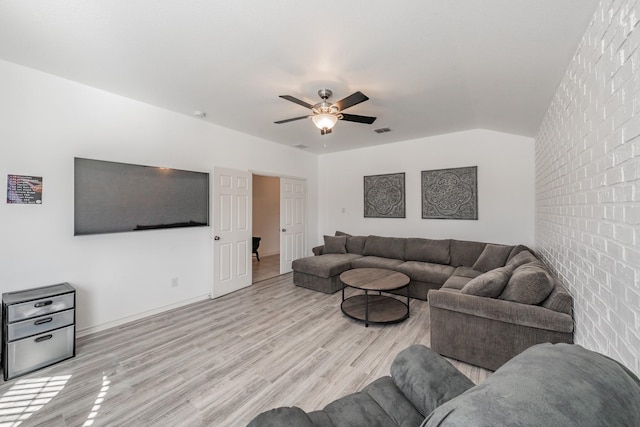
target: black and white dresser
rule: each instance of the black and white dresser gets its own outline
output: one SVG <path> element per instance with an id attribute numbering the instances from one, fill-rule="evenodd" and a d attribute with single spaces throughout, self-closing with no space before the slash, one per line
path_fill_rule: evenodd
<path id="1" fill-rule="evenodd" d="M 75 312 L 76 296 L 75 289 L 67 283 L 2 294 L 2 359 L 5 381 L 75 356 Z"/>

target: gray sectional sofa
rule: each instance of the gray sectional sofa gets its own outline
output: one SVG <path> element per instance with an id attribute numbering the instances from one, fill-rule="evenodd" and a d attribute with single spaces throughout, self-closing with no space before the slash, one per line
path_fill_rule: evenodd
<path id="1" fill-rule="evenodd" d="M 249 423 L 249 427 L 338 427 L 342 426 L 357 427 L 421 427 L 531 426 L 593 427 L 640 426 L 640 379 L 624 366 L 609 358 L 576 345 L 560 344 L 540 344 L 529 349 L 508 362 L 481 384 L 476 386 L 442 357 L 422 345 L 414 345 L 400 352 L 391 365 L 391 375 L 377 379 L 361 391 L 338 399 L 319 410 L 308 413 L 297 407 L 285 407 L 273 409 L 260 414 Z"/>
<path id="2" fill-rule="evenodd" d="M 336 236 L 325 236 L 325 245 L 314 248 L 314 256 L 293 261 L 293 280 L 295 285 L 329 293 L 342 289 L 343 285 L 339 278 L 341 273 L 352 268 L 384 268 L 405 273 L 410 277 L 409 289 L 411 297 L 428 300 L 430 307 L 431 347 L 440 354 L 492 370 L 496 369 L 526 348 L 539 343 L 573 343 L 572 298 L 561 283 L 527 247 L 448 239 L 402 238 L 374 236 L 353 236 L 338 231 Z"/>

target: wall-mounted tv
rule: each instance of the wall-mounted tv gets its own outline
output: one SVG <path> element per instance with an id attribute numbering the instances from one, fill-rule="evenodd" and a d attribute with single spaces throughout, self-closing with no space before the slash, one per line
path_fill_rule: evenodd
<path id="1" fill-rule="evenodd" d="M 81 158 L 74 158 L 74 235 L 84 235 L 182 227 L 209 226 L 209 173 L 146 166 Z"/>

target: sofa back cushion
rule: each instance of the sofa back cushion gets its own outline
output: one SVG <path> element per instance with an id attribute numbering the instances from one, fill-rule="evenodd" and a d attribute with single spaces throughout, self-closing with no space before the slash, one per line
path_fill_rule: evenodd
<path id="1" fill-rule="evenodd" d="M 347 236 L 346 249 L 349 254 L 350 253 L 358 254 L 362 255 L 363 251 L 367 238 L 367 236 Z"/>
<path id="2" fill-rule="evenodd" d="M 398 238 L 374 236 L 372 235 L 367 237 L 362 254 L 366 256 L 374 256 L 404 260 L 405 254 L 405 238 Z"/>
<path id="3" fill-rule="evenodd" d="M 513 246 L 500 245 L 494 244 L 486 244 L 486 245 L 483 251 L 472 267 L 475 270 L 485 272 L 504 266 L 509 255 L 513 248 Z"/>
<path id="4" fill-rule="evenodd" d="M 500 297 L 501 299 L 526 304 L 535 305 L 539 304 L 549 296 L 555 285 L 555 279 L 550 274 L 542 262 L 538 261 L 522 265 L 515 269 Z"/>
<path id="5" fill-rule="evenodd" d="M 405 260 L 410 261 L 417 261 L 434 263 L 439 264 L 450 264 L 450 239 L 436 240 L 420 238 L 406 238 Z"/>
<path id="6" fill-rule="evenodd" d="M 520 252 L 516 255 L 512 257 L 508 260 L 506 265 L 510 265 L 514 268 L 517 268 L 522 265 L 532 262 L 539 261 L 529 250 L 525 250 Z"/>
<path id="7" fill-rule="evenodd" d="M 483 251 L 487 243 L 470 241 L 464 241 L 452 239 L 450 247 L 450 255 L 451 257 L 450 264 L 455 267 L 465 266 L 466 267 L 472 267 Z"/>
<path id="8" fill-rule="evenodd" d="M 640 426 L 640 380 L 626 368 L 612 359 L 585 349 L 578 345 L 545 343 L 534 346 L 516 356 L 501 367 L 481 384 L 437 408 L 422 425 L 426 427 L 463 426 L 494 426 L 517 425 L 523 426 L 536 425 L 574 427 L 617 426 Z"/>

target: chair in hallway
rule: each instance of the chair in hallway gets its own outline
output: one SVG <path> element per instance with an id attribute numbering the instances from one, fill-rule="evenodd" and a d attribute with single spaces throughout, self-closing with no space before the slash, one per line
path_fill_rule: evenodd
<path id="1" fill-rule="evenodd" d="M 252 253 L 256 255 L 257 261 L 259 262 L 260 260 L 258 252 L 259 245 L 261 240 L 261 237 L 253 237 L 253 244 Z"/>

